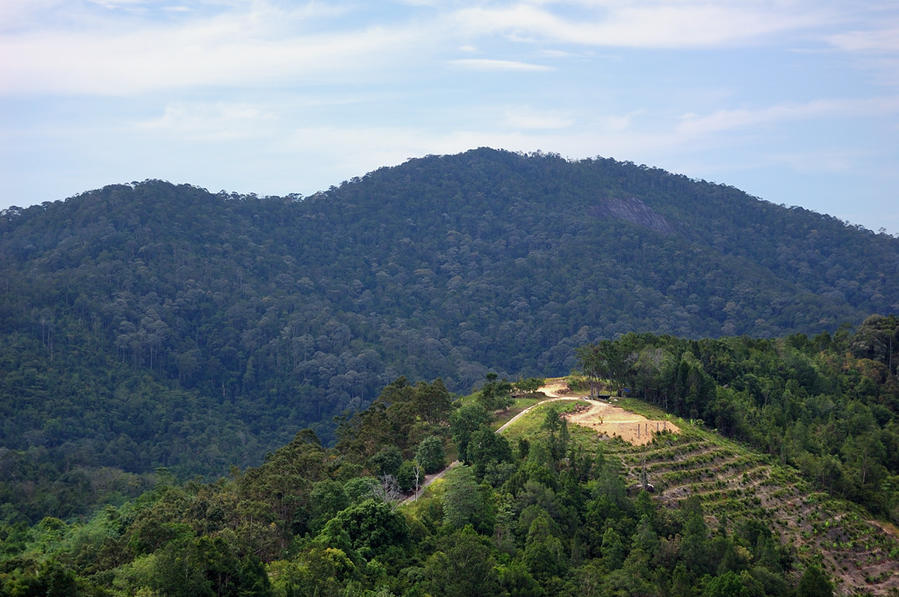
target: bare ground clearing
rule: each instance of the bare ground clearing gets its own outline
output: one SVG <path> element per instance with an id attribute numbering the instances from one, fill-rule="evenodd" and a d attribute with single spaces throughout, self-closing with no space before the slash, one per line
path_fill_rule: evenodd
<path id="1" fill-rule="evenodd" d="M 634 445 L 644 445 L 650 443 L 655 434 L 665 431 L 679 434 L 680 428 L 666 420 L 652 420 L 638 414 L 627 411 L 608 402 L 590 399 L 586 394 L 573 392 L 564 380 L 550 380 L 539 390 L 551 398 L 576 398 L 584 400 L 586 408 L 564 415 L 569 422 L 592 429 L 609 437 L 618 437 Z"/>

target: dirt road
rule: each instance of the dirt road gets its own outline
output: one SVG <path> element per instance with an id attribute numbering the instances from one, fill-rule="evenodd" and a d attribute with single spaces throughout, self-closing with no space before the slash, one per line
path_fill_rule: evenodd
<path id="1" fill-rule="evenodd" d="M 576 412 L 562 415 L 572 423 L 593 429 L 599 433 L 612 437 L 620 437 L 624 440 L 635 445 L 641 445 L 651 442 L 653 434 L 664 431 L 679 432 L 679 428 L 665 420 L 651 420 L 606 402 L 588 398 L 587 394 L 571 391 L 564 380 L 555 379 L 549 381 L 537 391 L 547 395 L 547 399 L 538 402 L 523 410 L 497 429 L 498 434 L 533 409 L 547 403 L 562 400 L 583 400 L 585 408 Z M 405 499 L 402 503 L 409 503 L 415 501 L 431 483 L 442 477 L 449 470 L 461 463 L 455 461 L 438 473 L 427 477 L 417 493 Z"/>
<path id="2" fill-rule="evenodd" d="M 539 390 L 552 398 L 574 398 L 582 400 L 590 406 L 575 413 L 566 414 L 565 418 L 572 423 L 593 429 L 599 433 L 612 437 L 619 437 L 633 445 L 643 445 L 651 442 L 654 434 L 666 431 L 677 433 L 680 431 L 678 427 L 666 420 L 651 420 L 638 414 L 627 411 L 608 402 L 588 398 L 587 394 L 574 392 L 569 389 L 567 383 L 561 380 L 551 380 Z"/>

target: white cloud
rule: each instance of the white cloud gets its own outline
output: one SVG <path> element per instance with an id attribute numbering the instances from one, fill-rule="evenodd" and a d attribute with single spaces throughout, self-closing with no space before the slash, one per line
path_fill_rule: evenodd
<path id="1" fill-rule="evenodd" d="M 456 59 L 448 61 L 449 64 L 471 70 L 488 71 L 549 71 L 554 69 L 548 66 L 518 61 L 491 59 Z"/>
<path id="2" fill-rule="evenodd" d="M 475 130 L 462 127 L 448 130 L 431 130 L 413 127 L 354 127 L 329 126 L 325 127 L 302 127 L 295 129 L 282 149 L 293 155 L 307 153 L 330 164 L 344 179 L 364 173 L 381 166 L 399 164 L 409 158 L 432 154 L 452 154 L 483 146 L 528 152 L 539 150 L 557 152 L 566 157 L 585 158 L 599 154 L 624 159 L 642 159 L 652 152 L 675 145 L 678 141 L 677 137 L 669 133 L 645 133 L 633 131 L 603 131 L 591 129 L 569 128 L 565 130 L 532 129 L 511 132 L 500 127 L 482 128 Z"/>
<path id="3" fill-rule="evenodd" d="M 857 151 L 822 151 L 794 152 L 784 153 L 776 152 L 766 156 L 770 162 L 787 165 L 793 170 L 804 173 L 835 172 L 843 173 L 852 171 L 863 156 Z"/>
<path id="4" fill-rule="evenodd" d="M 244 87 L 277 82 L 287 84 L 364 76 L 377 66 L 389 67 L 402 58 L 411 61 L 428 52 L 410 53 L 409 48 L 425 44 L 428 33 L 419 27 L 369 27 L 363 29 L 308 33 L 306 20 L 333 13 L 335 9 L 319 10 L 314 3 L 287 13 L 264 3 L 253 2 L 251 10 L 202 19 L 190 19 L 175 24 L 148 22 L 137 28 L 115 27 L 108 23 L 100 30 L 40 31 L 0 36 L 0 55 L 19 58 L 0 62 L 0 93 L 55 92 L 124 95 L 169 88 L 204 86 L 227 86 Z"/>
<path id="5" fill-rule="evenodd" d="M 832 35 L 827 38 L 830 43 L 840 49 L 853 52 L 885 52 L 890 53 L 899 51 L 899 27 L 893 27 L 860 31 L 851 31 Z"/>

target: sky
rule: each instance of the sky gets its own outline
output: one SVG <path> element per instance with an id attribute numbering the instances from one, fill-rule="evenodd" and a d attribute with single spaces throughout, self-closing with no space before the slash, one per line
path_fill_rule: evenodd
<path id="1" fill-rule="evenodd" d="M 773 203 L 806 207 L 876 231 L 899 234 L 899 2 L 807 0 L 337 0 L 331 1 L 215 0 L 1 0 L 0 5 L 0 209 L 57 200 L 109 184 L 158 179 L 239 193 L 308 195 L 379 168 L 429 154 L 455 153 L 482 146 L 529 152 L 553 152 L 568 158 L 612 157 L 736 187 Z"/>

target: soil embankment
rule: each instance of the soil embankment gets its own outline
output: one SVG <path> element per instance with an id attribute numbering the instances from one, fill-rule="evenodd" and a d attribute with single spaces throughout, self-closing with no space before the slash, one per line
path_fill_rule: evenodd
<path id="1" fill-rule="evenodd" d="M 648 419 L 641 415 L 625 410 L 606 401 L 589 399 L 586 395 L 571 391 L 565 382 L 560 380 L 551 380 L 539 390 L 551 398 L 578 398 L 586 402 L 585 407 L 564 416 L 569 422 L 593 429 L 598 433 L 613 437 L 619 437 L 625 441 L 635 445 L 642 445 L 650 443 L 654 435 L 666 431 L 679 434 L 680 429 L 669 421 Z"/>

